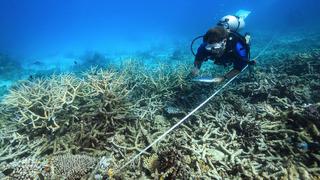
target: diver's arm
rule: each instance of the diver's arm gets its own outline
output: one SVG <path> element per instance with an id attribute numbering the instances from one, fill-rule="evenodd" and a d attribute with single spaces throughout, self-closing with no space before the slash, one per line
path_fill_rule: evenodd
<path id="1" fill-rule="evenodd" d="M 202 63 L 208 59 L 207 56 L 208 56 L 206 51 L 205 48 L 205 44 L 202 44 L 198 49 L 196 54 L 194 62 L 194 66 L 191 72 L 191 74 L 193 77 L 198 75 L 199 72 L 201 67 Z"/>
<path id="2" fill-rule="evenodd" d="M 214 82 L 220 83 L 227 79 L 230 79 L 237 75 L 242 71 L 244 67 L 250 63 L 254 64 L 254 61 L 250 61 L 249 58 L 249 53 L 245 47 L 240 43 L 237 43 L 235 49 L 235 59 L 233 63 L 233 69 L 226 74 L 222 77 L 218 77 L 214 78 Z M 251 50 L 249 49 L 248 49 L 249 52 Z"/>
<path id="3" fill-rule="evenodd" d="M 198 54 L 197 52 L 194 62 L 194 66 L 192 70 L 192 74 L 195 76 L 198 75 L 199 72 L 202 64 L 204 60 L 204 58 L 198 50 Z"/>
<path id="4" fill-rule="evenodd" d="M 225 80 L 233 78 L 235 76 L 241 72 L 242 71 L 240 71 L 236 69 L 232 69 L 232 70 L 228 72 L 228 73 L 223 76 L 219 76 L 213 79 L 213 82 L 218 83 L 220 83 L 224 81 Z"/>
<path id="5" fill-rule="evenodd" d="M 202 61 L 197 58 L 198 52 L 197 54 L 194 61 L 194 66 L 191 71 L 186 78 L 190 80 L 191 79 L 197 76 L 199 73 L 202 63 Z"/>

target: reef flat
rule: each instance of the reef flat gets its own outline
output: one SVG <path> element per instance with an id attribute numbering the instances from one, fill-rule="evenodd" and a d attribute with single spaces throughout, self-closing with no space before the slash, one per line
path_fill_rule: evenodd
<path id="1" fill-rule="evenodd" d="M 0 162 L 1 178 L 8 179 L 171 179 L 320 179 L 320 155 L 318 150 L 320 134 L 320 54 L 319 37 L 311 36 L 314 44 L 300 52 L 291 53 L 292 40 L 280 39 L 260 58 L 253 74 L 244 73 L 220 94 L 193 115 L 182 125 L 124 169 L 118 169 L 214 92 L 220 86 L 191 83 L 184 79 L 190 71 L 188 61 L 172 64 L 161 63 L 151 67 L 146 66 L 136 59 L 128 60 L 118 67 L 102 68 L 93 68 L 78 74 L 68 73 L 23 80 L 11 87 L 0 103 Z M 207 68 L 203 74 L 217 74 L 217 69 Z M 179 53 L 174 53 L 175 59 L 180 59 Z M 279 52 L 279 47 L 285 47 L 283 51 Z"/>

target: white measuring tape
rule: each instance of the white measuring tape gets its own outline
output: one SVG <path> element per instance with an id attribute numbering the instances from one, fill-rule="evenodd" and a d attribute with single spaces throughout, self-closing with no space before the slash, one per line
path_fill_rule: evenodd
<path id="1" fill-rule="evenodd" d="M 181 124 L 194 113 L 204 105 L 215 96 L 224 88 L 228 85 L 244 71 L 247 69 L 248 65 L 246 65 L 242 70 L 242 71 L 229 80 L 220 88 L 216 91 L 207 99 L 198 106 L 192 111 L 183 118 L 173 126 L 160 136 L 154 141 L 145 148 L 142 150 L 129 161 L 122 166 L 120 168 L 118 171 L 122 170 L 124 168 L 134 161 L 135 160 L 142 154 L 146 152 L 147 150 L 158 142 L 169 133 L 174 129 Z M 256 60 L 271 44 L 275 36 L 275 34 L 266 46 L 253 60 Z"/>

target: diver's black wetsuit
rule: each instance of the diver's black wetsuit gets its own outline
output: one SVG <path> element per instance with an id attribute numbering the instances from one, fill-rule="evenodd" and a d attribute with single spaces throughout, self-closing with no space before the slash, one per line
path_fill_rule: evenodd
<path id="1" fill-rule="evenodd" d="M 234 69 L 241 71 L 249 62 L 250 58 L 250 50 L 249 45 L 245 44 L 245 40 L 244 37 L 237 33 L 233 32 L 230 32 L 227 38 L 226 48 L 222 56 L 220 57 L 216 57 L 209 51 L 205 48 L 207 44 L 206 42 L 203 42 L 198 49 L 197 52 L 194 63 L 194 66 L 200 69 L 203 62 L 209 60 L 207 59 L 214 60 L 215 64 L 227 66 L 233 64 Z"/>

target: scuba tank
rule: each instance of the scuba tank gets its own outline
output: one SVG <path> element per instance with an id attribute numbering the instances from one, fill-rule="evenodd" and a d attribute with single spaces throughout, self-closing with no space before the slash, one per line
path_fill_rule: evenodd
<path id="1" fill-rule="evenodd" d="M 229 30 L 233 32 L 238 32 L 245 27 L 245 21 L 244 21 L 249 14 L 251 13 L 250 11 L 240 10 L 238 11 L 237 11 L 235 15 L 228 15 L 223 17 L 219 20 L 218 25 L 222 26 Z"/>

